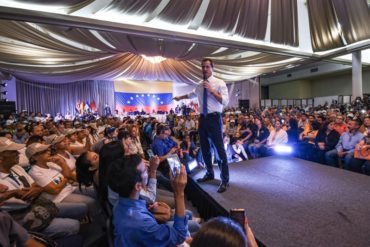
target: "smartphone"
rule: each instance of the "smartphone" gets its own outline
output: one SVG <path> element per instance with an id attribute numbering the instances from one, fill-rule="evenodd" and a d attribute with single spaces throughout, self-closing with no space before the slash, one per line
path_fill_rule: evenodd
<path id="1" fill-rule="evenodd" d="M 245 220 L 245 209 L 231 209 L 230 212 L 230 218 L 236 222 L 241 226 L 243 230 L 245 230 L 244 226 Z"/>
<path id="2" fill-rule="evenodd" d="M 150 149 L 149 150 L 148 148 L 147 153 L 150 160 L 154 155 L 153 151 Z"/>
<path id="3" fill-rule="evenodd" d="M 180 160 L 177 154 L 171 154 L 167 159 L 171 172 L 172 172 L 173 176 L 176 176 L 176 173 L 179 168 L 180 170 L 181 164 Z"/>

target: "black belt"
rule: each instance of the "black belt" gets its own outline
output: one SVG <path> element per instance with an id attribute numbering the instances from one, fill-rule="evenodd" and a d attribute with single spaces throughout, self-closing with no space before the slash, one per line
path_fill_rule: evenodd
<path id="1" fill-rule="evenodd" d="M 200 114 L 201 117 L 208 117 L 215 116 L 219 116 L 222 114 L 218 112 L 211 112 L 213 113 L 204 114 Z"/>

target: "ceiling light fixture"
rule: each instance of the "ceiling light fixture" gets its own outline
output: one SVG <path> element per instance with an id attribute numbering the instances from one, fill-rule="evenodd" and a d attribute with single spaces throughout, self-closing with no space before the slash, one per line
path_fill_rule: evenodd
<path id="1" fill-rule="evenodd" d="M 141 55 L 145 60 L 151 63 L 156 64 L 160 63 L 165 60 L 167 59 L 161 56 L 151 56 Z"/>

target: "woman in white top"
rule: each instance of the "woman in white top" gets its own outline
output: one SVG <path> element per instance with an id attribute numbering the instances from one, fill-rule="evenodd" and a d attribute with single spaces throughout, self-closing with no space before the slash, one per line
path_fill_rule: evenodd
<path id="1" fill-rule="evenodd" d="M 97 211 L 96 206 L 96 202 L 94 198 L 90 196 L 84 195 L 84 191 L 78 190 L 68 183 L 68 171 L 70 172 L 69 168 L 62 158 L 54 158 L 50 157 L 50 145 L 46 145 L 38 143 L 33 143 L 27 147 L 26 154 L 30 161 L 32 167 L 29 174 L 39 186 L 43 188 L 44 190 L 43 196 L 51 200 L 56 203 L 63 202 L 83 203 L 87 205 L 90 217 L 95 215 Z M 85 193 L 91 195 L 90 191 Z M 60 167 L 62 171 L 60 173 Z"/>
<path id="2" fill-rule="evenodd" d="M 51 145 L 51 153 L 52 157 L 57 158 L 61 158 L 65 161 L 71 172 L 70 180 L 76 181 L 76 171 L 75 173 L 76 167 L 76 160 L 73 155 L 69 152 L 67 150 L 68 145 L 67 140 L 64 135 L 60 135 L 60 136 L 54 134 L 46 137 L 44 137 L 46 144 Z"/>
<path id="3" fill-rule="evenodd" d="M 73 130 L 72 128 L 71 130 L 67 130 L 66 135 L 70 142 L 69 149 L 72 154 L 77 157 L 82 153 L 91 149 L 91 144 L 89 138 L 86 138 L 88 134 L 86 133 L 87 131 L 83 129 Z"/>

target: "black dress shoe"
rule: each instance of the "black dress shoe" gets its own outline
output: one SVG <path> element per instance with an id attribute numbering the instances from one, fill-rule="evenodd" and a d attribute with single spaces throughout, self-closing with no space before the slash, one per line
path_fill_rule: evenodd
<path id="1" fill-rule="evenodd" d="M 218 193 L 222 193 L 226 191 L 227 189 L 228 186 L 229 188 L 229 183 L 225 182 L 222 182 L 219 187 L 217 191 Z"/>
<path id="2" fill-rule="evenodd" d="M 207 173 L 201 178 L 197 179 L 197 182 L 201 182 L 199 183 L 209 181 L 214 179 L 214 176 L 211 175 Z"/>

